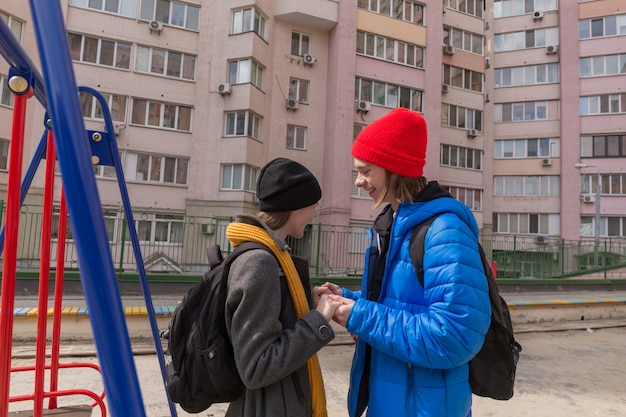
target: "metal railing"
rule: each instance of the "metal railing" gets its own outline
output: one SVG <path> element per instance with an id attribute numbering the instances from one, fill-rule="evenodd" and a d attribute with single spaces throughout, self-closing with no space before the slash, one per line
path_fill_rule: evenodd
<path id="1" fill-rule="evenodd" d="M 604 239 L 600 241 L 597 266 L 594 259 L 595 243 L 592 237 L 588 240 L 568 240 L 539 236 L 526 236 L 495 235 L 482 237 L 482 243 L 491 259 L 497 263 L 497 278 L 518 278 L 537 279 L 558 278 L 626 267 L 626 239 L 619 238 Z M 235 218 L 221 217 L 177 216 L 156 215 L 152 213 L 134 212 L 136 227 L 140 236 L 140 244 L 144 265 L 148 273 L 192 274 L 197 276 L 207 270 L 206 248 L 218 243 L 226 254 L 231 250 L 225 231 L 227 226 Z M 303 238 L 289 241 L 295 255 L 308 259 L 312 275 L 320 277 L 359 277 L 363 270 L 363 256 L 368 243 L 364 227 L 328 225 L 318 223 L 309 226 Z M 26 205 L 21 208 L 20 221 L 20 237 L 18 251 L 18 270 L 31 270 L 39 268 L 40 256 L 40 236 L 42 213 L 40 206 Z M 123 211 L 104 210 L 111 251 L 116 271 L 136 272 L 136 261 L 131 245 Z M 66 243 L 65 264 L 67 269 L 78 269 L 78 259 L 71 232 Z M 53 230 L 51 266 L 56 262 L 56 229 Z M 0 200 L 0 214 L 5 206 Z"/>

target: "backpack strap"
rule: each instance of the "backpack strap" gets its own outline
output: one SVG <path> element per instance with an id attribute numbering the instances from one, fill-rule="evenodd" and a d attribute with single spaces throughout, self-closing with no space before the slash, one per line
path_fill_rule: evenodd
<path id="1" fill-rule="evenodd" d="M 424 287 L 424 270 L 423 266 L 425 237 L 428 230 L 433 221 L 440 215 L 436 214 L 423 222 L 414 227 L 410 239 L 410 246 L 409 250 L 416 274 L 421 285 Z"/>

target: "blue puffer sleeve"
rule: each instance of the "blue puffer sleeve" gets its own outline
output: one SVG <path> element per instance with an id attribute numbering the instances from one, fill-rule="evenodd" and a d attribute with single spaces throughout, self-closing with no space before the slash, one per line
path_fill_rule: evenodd
<path id="1" fill-rule="evenodd" d="M 425 238 L 424 275 L 424 289 L 418 282 L 409 255 L 409 244 L 408 239 L 403 243 L 398 255 L 388 265 L 384 285 L 386 289 L 379 304 L 360 298 L 354 305 L 347 323 L 347 330 L 357 335 L 363 341 L 399 360 L 426 368 L 445 369 L 456 367 L 470 360 L 480 349 L 490 322 L 490 306 L 487 283 L 478 249 L 476 235 L 455 215 L 442 215 L 432 223 Z"/>
<path id="2" fill-rule="evenodd" d="M 353 291 L 347 288 L 343 287 L 342 290 L 342 296 L 349 299 L 356 300 L 360 298 L 361 296 L 361 291 Z"/>

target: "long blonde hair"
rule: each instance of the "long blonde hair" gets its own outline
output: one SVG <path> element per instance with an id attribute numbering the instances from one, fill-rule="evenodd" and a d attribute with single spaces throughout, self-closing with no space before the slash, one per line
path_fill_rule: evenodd
<path id="1" fill-rule="evenodd" d="M 401 176 L 385 169 L 385 186 L 384 191 L 381 195 L 375 202 L 373 209 L 378 208 L 383 202 L 389 193 L 390 193 L 396 201 L 401 202 L 406 201 L 413 202 L 418 193 L 426 186 L 427 180 L 425 176 L 415 177 L 409 177 Z"/>

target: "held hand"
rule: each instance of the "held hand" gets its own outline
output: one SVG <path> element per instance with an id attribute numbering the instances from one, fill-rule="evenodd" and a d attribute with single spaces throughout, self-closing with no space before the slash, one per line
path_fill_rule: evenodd
<path id="1" fill-rule="evenodd" d="M 317 303 L 316 310 L 320 312 L 326 319 L 328 321 L 332 320 L 336 309 L 342 304 L 341 301 L 331 299 L 329 294 L 322 294 L 319 298 L 319 302 Z"/>
<path id="2" fill-rule="evenodd" d="M 352 308 L 354 304 L 354 300 L 334 295 L 329 296 L 334 300 L 335 300 L 341 303 L 339 307 L 334 310 L 333 320 L 344 327 L 345 327 L 351 312 Z"/>
<path id="3" fill-rule="evenodd" d="M 331 294 L 342 295 L 342 289 L 338 285 L 327 282 L 324 285 L 318 286 L 313 287 L 312 295 L 313 297 L 313 304 L 315 308 L 318 305 L 321 295 L 326 294 Z"/>
<path id="4" fill-rule="evenodd" d="M 338 285 L 333 283 L 327 282 L 321 286 L 321 287 L 326 289 L 329 293 L 341 296 L 343 293 L 342 288 Z"/>

